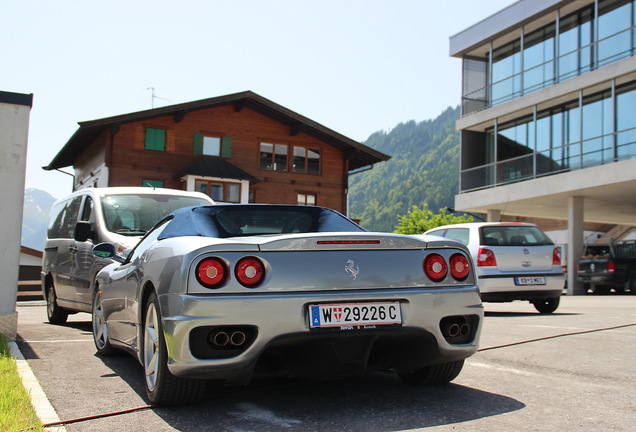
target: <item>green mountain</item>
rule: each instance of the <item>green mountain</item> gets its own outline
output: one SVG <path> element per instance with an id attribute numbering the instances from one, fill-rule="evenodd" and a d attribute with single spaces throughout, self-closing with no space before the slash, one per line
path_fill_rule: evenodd
<path id="1" fill-rule="evenodd" d="M 359 219 L 362 226 L 373 231 L 393 232 L 398 222 L 398 216 L 406 215 L 413 205 L 420 207 L 427 203 L 429 209 L 435 213 L 442 207 L 454 207 L 454 197 L 458 192 L 459 164 L 459 134 L 455 129 L 455 121 L 460 117 L 459 107 L 446 109 L 437 119 L 418 122 L 412 121 L 400 124 L 388 132 L 377 132 L 370 136 L 364 144 L 393 157 L 388 161 L 377 164 L 373 169 L 350 176 L 350 203 L 349 213 L 352 218 Z"/>

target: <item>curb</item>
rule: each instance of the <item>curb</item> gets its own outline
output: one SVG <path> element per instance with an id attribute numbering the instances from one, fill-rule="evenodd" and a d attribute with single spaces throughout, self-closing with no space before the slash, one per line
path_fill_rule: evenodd
<path id="1" fill-rule="evenodd" d="M 9 342 L 9 348 L 16 361 L 17 370 L 23 384 L 31 399 L 32 404 L 38 417 L 43 424 L 55 423 L 61 421 L 59 417 L 51 404 L 29 365 L 15 342 Z M 51 432 L 66 432 L 65 426 L 56 426 L 54 427 L 45 427 L 44 430 Z"/>

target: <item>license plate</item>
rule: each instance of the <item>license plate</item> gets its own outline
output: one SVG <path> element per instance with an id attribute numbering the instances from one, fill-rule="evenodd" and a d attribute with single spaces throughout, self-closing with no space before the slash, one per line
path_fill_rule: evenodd
<path id="1" fill-rule="evenodd" d="M 515 277 L 515 285 L 544 285 L 546 284 L 545 277 L 541 276 L 537 276 L 535 277 Z"/>
<path id="2" fill-rule="evenodd" d="M 339 328 L 343 330 L 366 329 L 378 326 L 397 325 L 402 325 L 400 302 L 375 302 L 373 303 L 318 304 L 309 306 L 309 310 L 310 328 L 314 329 L 321 328 Z"/>

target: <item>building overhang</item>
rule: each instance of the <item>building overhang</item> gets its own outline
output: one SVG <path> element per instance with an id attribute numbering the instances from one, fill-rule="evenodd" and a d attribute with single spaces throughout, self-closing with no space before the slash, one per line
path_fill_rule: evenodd
<path id="1" fill-rule="evenodd" d="M 455 210 L 460 211 L 485 214 L 490 210 L 499 210 L 502 215 L 568 220 L 568 203 L 570 197 L 582 197 L 584 201 L 584 218 L 586 222 L 593 222 L 636 226 L 636 159 L 632 159 L 599 166 L 523 181 L 517 183 L 455 195 Z"/>

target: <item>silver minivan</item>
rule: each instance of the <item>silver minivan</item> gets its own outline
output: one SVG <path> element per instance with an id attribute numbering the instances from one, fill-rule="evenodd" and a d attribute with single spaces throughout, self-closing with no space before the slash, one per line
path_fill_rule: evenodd
<path id="1" fill-rule="evenodd" d="M 441 226 L 430 230 L 425 233 L 458 241 L 468 247 L 475 265 L 479 290 L 483 302 L 508 302 L 516 300 L 529 300 L 540 313 L 553 313 L 558 307 L 565 283 L 565 276 L 562 266 L 561 247 L 554 244 L 550 238 L 534 224 L 511 222 L 486 222 L 484 223 L 469 223 Z"/>
<path id="2" fill-rule="evenodd" d="M 94 245 L 104 242 L 114 244 L 120 254 L 132 248 L 147 231 L 166 214 L 183 207 L 214 204 L 213 200 L 203 193 L 144 187 L 114 187 L 110 188 L 89 188 L 80 190 L 54 203 L 51 211 L 43 257 L 41 279 L 43 294 L 47 304 L 47 314 L 49 322 L 56 324 L 64 323 L 70 313 L 92 311 L 94 280 L 98 271 L 113 261 L 108 258 L 101 258 L 94 255 L 92 249 Z"/>

